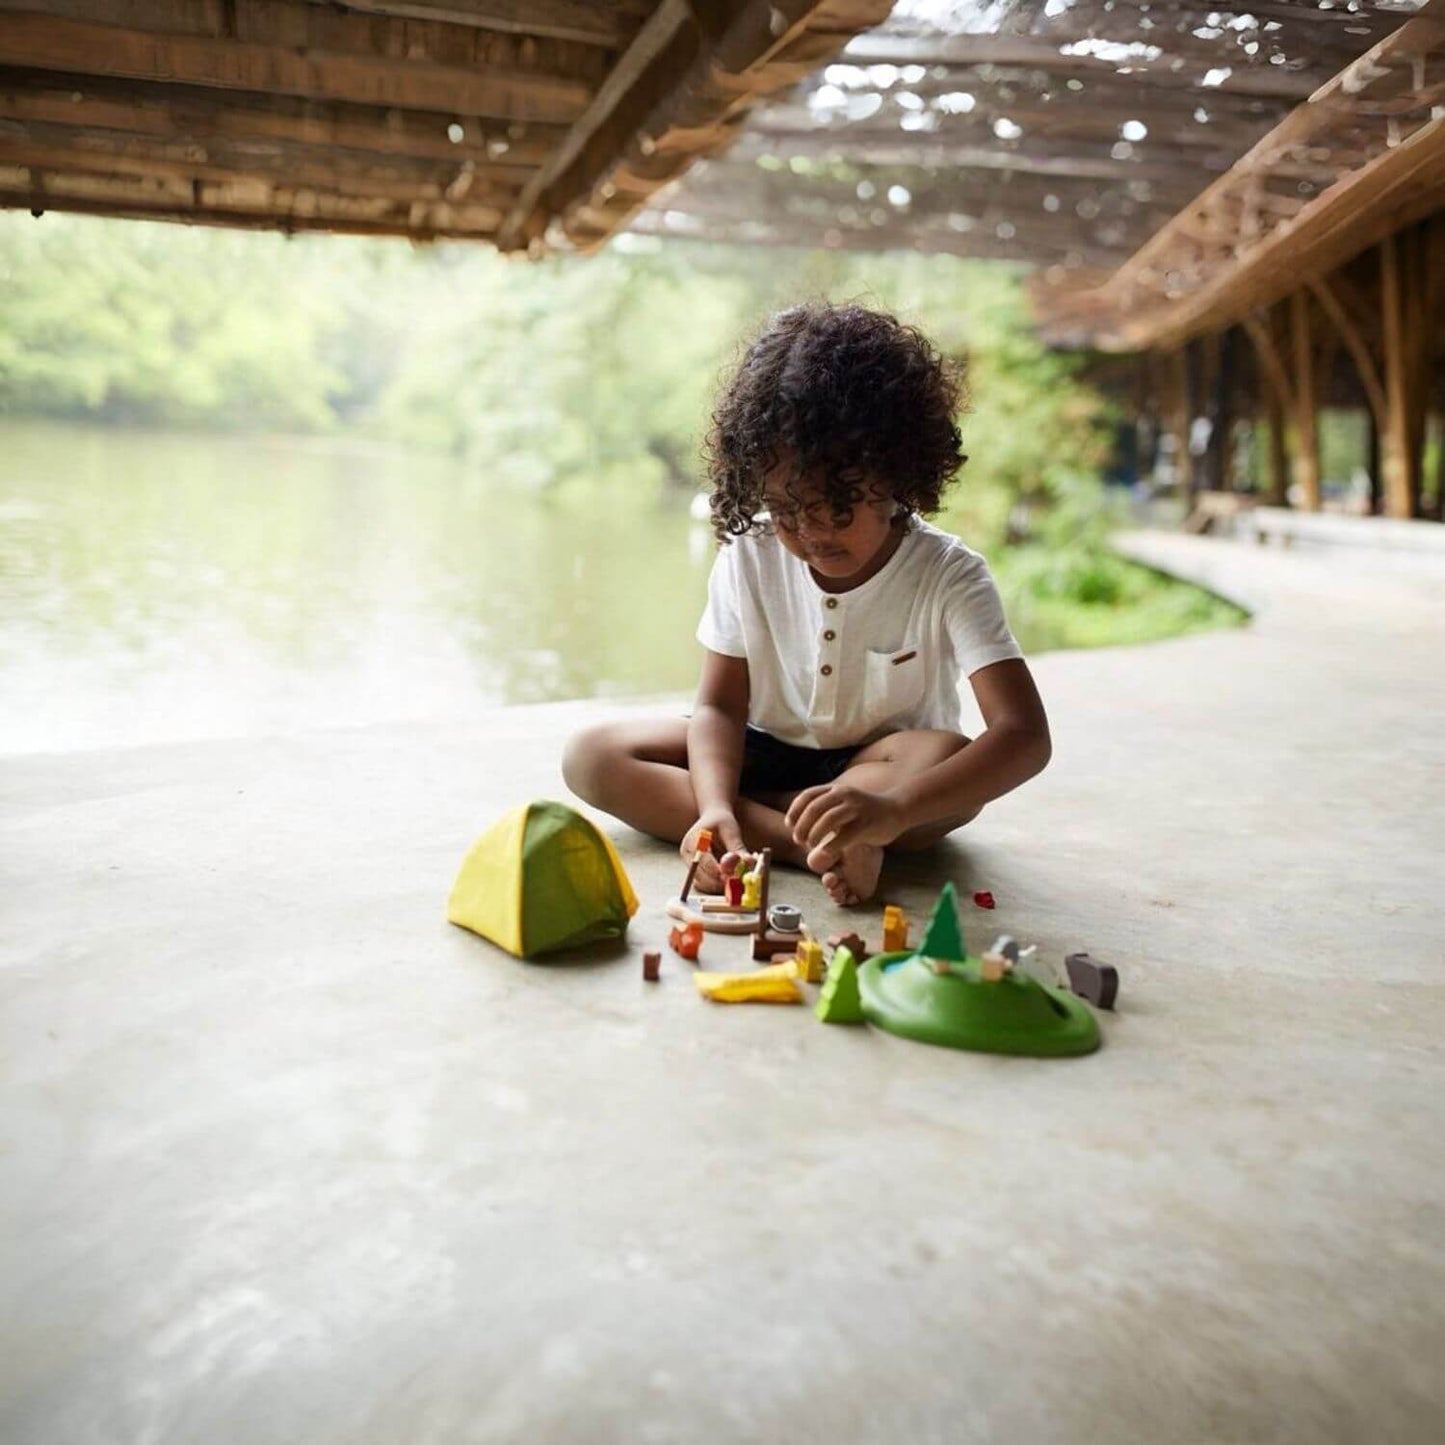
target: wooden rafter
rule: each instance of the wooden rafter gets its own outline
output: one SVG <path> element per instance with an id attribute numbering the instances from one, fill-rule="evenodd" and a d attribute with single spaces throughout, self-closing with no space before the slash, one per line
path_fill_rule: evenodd
<path id="1" fill-rule="evenodd" d="M 213 139 L 263 147 L 273 143 L 303 145 L 380 156 L 403 156 L 526 171 L 542 162 L 562 133 L 561 127 L 468 116 L 451 117 L 430 112 L 217 91 L 206 88 L 60 74 L 31 75 L 6 69 L 0 72 L 0 126 L 12 134 L 31 124 L 67 126 L 79 131 L 133 135 L 206 147 Z"/>
<path id="2" fill-rule="evenodd" d="M 582 0 L 487 0 L 484 5 L 471 0 L 345 0 L 348 9 L 391 18 L 438 21 L 507 33 L 562 39 L 613 49 L 621 43 L 624 35 L 615 8 Z"/>
<path id="3" fill-rule="evenodd" d="M 509 65 L 441 62 L 368 51 L 312 51 L 252 41 L 185 34 L 154 35 L 110 26 L 30 14 L 9 14 L 0 25 L 0 64 L 46 71 L 81 71 L 88 74 L 244 91 L 530 121 L 569 123 L 586 108 L 592 89 L 585 80 L 563 74 L 523 73 Z"/>
<path id="4" fill-rule="evenodd" d="M 712 30 L 697 28 L 692 46 L 679 45 L 669 54 L 668 65 L 683 67 L 672 84 L 659 84 L 663 67 L 653 61 L 617 112 L 579 123 L 588 130 L 570 150 L 571 160 L 546 178 L 536 197 L 558 221 L 553 243 L 563 240 L 583 251 L 594 249 L 635 214 L 654 193 L 678 179 L 697 158 L 722 152 L 736 138 L 741 120 L 759 98 L 793 85 L 837 54 L 848 37 L 886 17 L 894 0 L 745 0 L 722 9 Z M 508 227 L 538 235 L 536 212 L 524 219 L 509 218 Z"/>

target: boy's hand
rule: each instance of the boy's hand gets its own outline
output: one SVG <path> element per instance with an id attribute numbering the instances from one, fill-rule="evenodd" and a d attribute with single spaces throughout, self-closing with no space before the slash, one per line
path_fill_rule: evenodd
<path id="1" fill-rule="evenodd" d="M 681 850 L 689 859 L 696 850 L 698 835 L 705 829 L 712 832 L 712 851 L 715 856 L 725 853 L 746 851 L 739 823 L 730 809 L 712 809 L 703 813 L 684 838 Z"/>
<path id="2" fill-rule="evenodd" d="M 690 863 L 697 849 L 700 835 L 705 828 L 712 832 L 712 853 L 702 859 L 693 883 L 701 892 L 718 893 L 722 891 L 722 878 L 717 859 L 721 853 L 745 851 L 740 828 L 736 818 L 730 810 L 715 809 L 703 814 L 684 836 L 680 848 L 681 856 Z"/>
<path id="3" fill-rule="evenodd" d="M 887 794 L 867 791 L 845 783 L 837 782 L 807 789 L 797 794 L 787 813 L 787 821 L 796 842 L 810 850 L 825 847 L 839 853 L 856 844 L 886 846 L 907 829 L 908 824 L 902 805 Z"/>

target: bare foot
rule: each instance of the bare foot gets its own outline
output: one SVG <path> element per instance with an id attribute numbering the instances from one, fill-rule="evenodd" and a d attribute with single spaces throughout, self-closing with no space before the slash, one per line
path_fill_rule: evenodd
<path id="1" fill-rule="evenodd" d="M 827 847 L 816 848 L 808 855 L 807 865 L 810 870 L 819 873 L 825 890 L 834 903 L 840 906 L 854 906 L 867 902 L 876 891 L 885 852 L 879 845 L 856 844 L 840 855 Z"/>

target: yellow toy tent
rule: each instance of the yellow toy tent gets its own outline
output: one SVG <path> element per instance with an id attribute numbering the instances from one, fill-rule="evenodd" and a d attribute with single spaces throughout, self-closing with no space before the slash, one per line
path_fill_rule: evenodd
<path id="1" fill-rule="evenodd" d="M 448 920 L 481 935 L 519 957 L 530 958 L 545 952 L 622 936 L 639 903 L 612 844 L 590 821 L 562 803 L 545 801 L 526 804 L 508 813 L 476 841 L 463 861 L 448 902 Z"/>

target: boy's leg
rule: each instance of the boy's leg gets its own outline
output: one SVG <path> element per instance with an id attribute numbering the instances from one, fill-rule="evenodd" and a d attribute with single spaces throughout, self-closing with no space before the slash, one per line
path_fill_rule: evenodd
<path id="1" fill-rule="evenodd" d="M 895 783 L 900 777 L 920 773 L 940 763 L 970 744 L 971 739 L 964 735 L 938 730 L 906 730 L 880 738 L 857 753 L 841 777 L 851 784 L 866 789 L 883 789 Z M 903 833 L 887 847 L 902 852 L 920 851 L 932 847 L 953 831 L 973 820 L 980 810 L 976 810 L 916 827 Z"/>
<path id="2" fill-rule="evenodd" d="M 564 780 L 573 793 L 590 804 L 655 837 L 679 844 L 699 818 L 687 765 L 687 720 L 666 718 L 627 720 L 595 725 L 575 735 L 568 743 L 561 761 Z M 739 825 L 750 848 L 770 847 L 776 861 L 803 866 L 806 852 L 793 841 L 783 811 L 752 799 L 740 798 L 736 809 Z"/>

